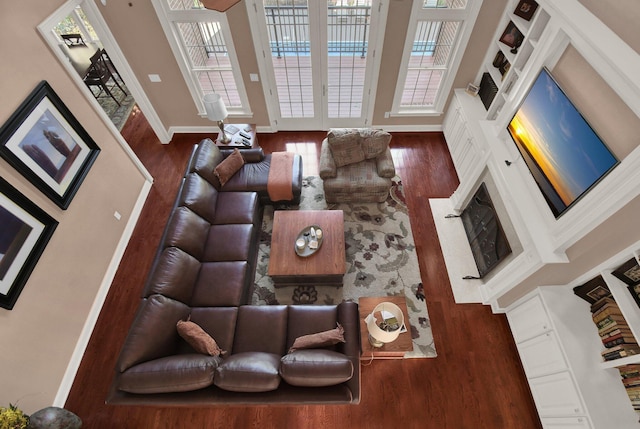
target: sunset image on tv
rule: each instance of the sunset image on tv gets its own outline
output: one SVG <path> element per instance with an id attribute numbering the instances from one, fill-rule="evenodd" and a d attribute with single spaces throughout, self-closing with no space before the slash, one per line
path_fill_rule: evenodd
<path id="1" fill-rule="evenodd" d="M 554 214 L 557 217 L 613 168 L 617 164 L 617 160 L 573 105 L 545 68 L 543 69 L 525 99 L 508 126 L 508 130 Z"/>

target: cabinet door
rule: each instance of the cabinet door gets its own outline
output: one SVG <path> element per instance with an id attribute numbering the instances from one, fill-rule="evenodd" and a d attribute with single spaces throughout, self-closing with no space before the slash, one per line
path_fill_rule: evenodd
<path id="1" fill-rule="evenodd" d="M 519 344 L 517 346 L 527 378 L 537 377 L 553 373 L 562 371 L 567 369 L 567 365 L 559 343 L 554 332 L 550 331 Z"/>
<path id="2" fill-rule="evenodd" d="M 556 417 L 585 416 L 585 410 L 574 382 L 569 372 L 562 372 L 557 374 L 541 377 L 529 379 L 529 382 L 534 400 L 536 404 L 540 417 Z"/>
<path id="3" fill-rule="evenodd" d="M 571 417 L 569 418 L 542 418 L 541 421 L 544 429 L 589 429 L 593 428 L 586 417 Z"/>
<path id="4" fill-rule="evenodd" d="M 544 305 L 540 296 L 536 294 L 526 301 L 506 313 L 516 344 L 539 335 L 551 329 L 551 324 Z"/>

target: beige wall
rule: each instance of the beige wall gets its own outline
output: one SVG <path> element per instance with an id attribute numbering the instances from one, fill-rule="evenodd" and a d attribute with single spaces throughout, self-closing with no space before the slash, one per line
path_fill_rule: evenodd
<path id="1" fill-rule="evenodd" d="M 591 0 L 577 0 L 582 4 L 608 26 L 623 40 L 632 48 L 640 54 L 640 39 L 638 27 L 640 20 L 640 9 L 638 0 L 619 0 L 613 1 Z"/>
<path id="2" fill-rule="evenodd" d="M 4 123 L 25 98 L 41 80 L 46 80 L 102 150 L 68 209 L 60 209 L 4 161 L 0 159 L 0 175 L 58 221 L 59 225 L 23 290 L 13 310 L 0 310 L 0 407 L 15 402 L 28 413 L 52 404 L 103 278 L 144 182 L 144 178 L 51 52 L 35 28 L 62 4 L 63 0 L 47 1 L 25 0 L 3 4 L 3 12 L 0 18 L 0 50 L 4 59 L 0 64 L 0 123 Z M 116 221 L 113 215 L 116 210 L 122 214 L 122 220 Z"/>
<path id="3" fill-rule="evenodd" d="M 131 7 L 125 2 L 108 2 L 107 7 L 99 6 L 112 32 L 166 128 L 174 126 L 188 127 L 211 126 L 211 122 L 198 117 L 197 111 L 155 12 L 150 2 L 134 2 Z M 389 10 L 381 60 L 381 66 L 373 117 L 373 124 L 378 126 L 391 125 L 440 125 L 443 117 L 409 117 L 384 119 L 384 113 L 390 110 L 406 35 L 406 28 L 410 15 L 412 2 L 408 0 L 391 0 Z M 245 5 L 243 1 L 230 8 L 227 13 L 242 74 L 253 114 L 251 121 L 260 126 L 269 126 L 269 121 L 262 82 L 250 82 L 249 73 L 258 73 L 258 66 Z M 507 0 L 484 0 L 478 22 L 473 31 L 453 87 L 463 87 L 474 80 Z M 160 74 L 162 83 L 150 83 L 147 74 Z M 236 120 L 232 118 L 229 122 L 246 122 L 246 118 Z"/>

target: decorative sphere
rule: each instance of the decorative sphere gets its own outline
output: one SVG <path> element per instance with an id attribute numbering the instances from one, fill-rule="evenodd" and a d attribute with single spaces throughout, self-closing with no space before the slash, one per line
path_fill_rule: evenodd
<path id="1" fill-rule="evenodd" d="M 30 415 L 30 417 L 28 429 L 80 429 L 82 426 L 82 421 L 77 415 L 63 408 L 55 407 L 47 407 Z"/>

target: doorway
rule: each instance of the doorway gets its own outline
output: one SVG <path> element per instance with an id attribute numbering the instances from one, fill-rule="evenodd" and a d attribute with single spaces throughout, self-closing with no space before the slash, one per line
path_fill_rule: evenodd
<path id="1" fill-rule="evenodd" d="M 302 130 L 365 126 L 369 124 L 374 94 L 372 84 L 379 68 L 375 53 L 381 44 L 384 26 L 379 25 L 381 6 L 372 7 L 373 0 L 327 1 L 292 0 L 261 0 L 254 16 L 257 32 L 254 39 L 263 52 L 261 58 L 268 82 L 265 87 L 276 89 L 266 94 L 270 116 L 279 130 Z"/>
<path id="2" fill-rule="evenodd" d="M 57 42 L 58 47 L 66 58 L 72 64 L 74 70 L 87 86 L 115 127 L 121 131 L 130 115 L 137 112 L 135 99 L 114 64 L 98 37 L 81 4 L 77 4 L 70 13 L 60 21 L 52 30 Z"/>

